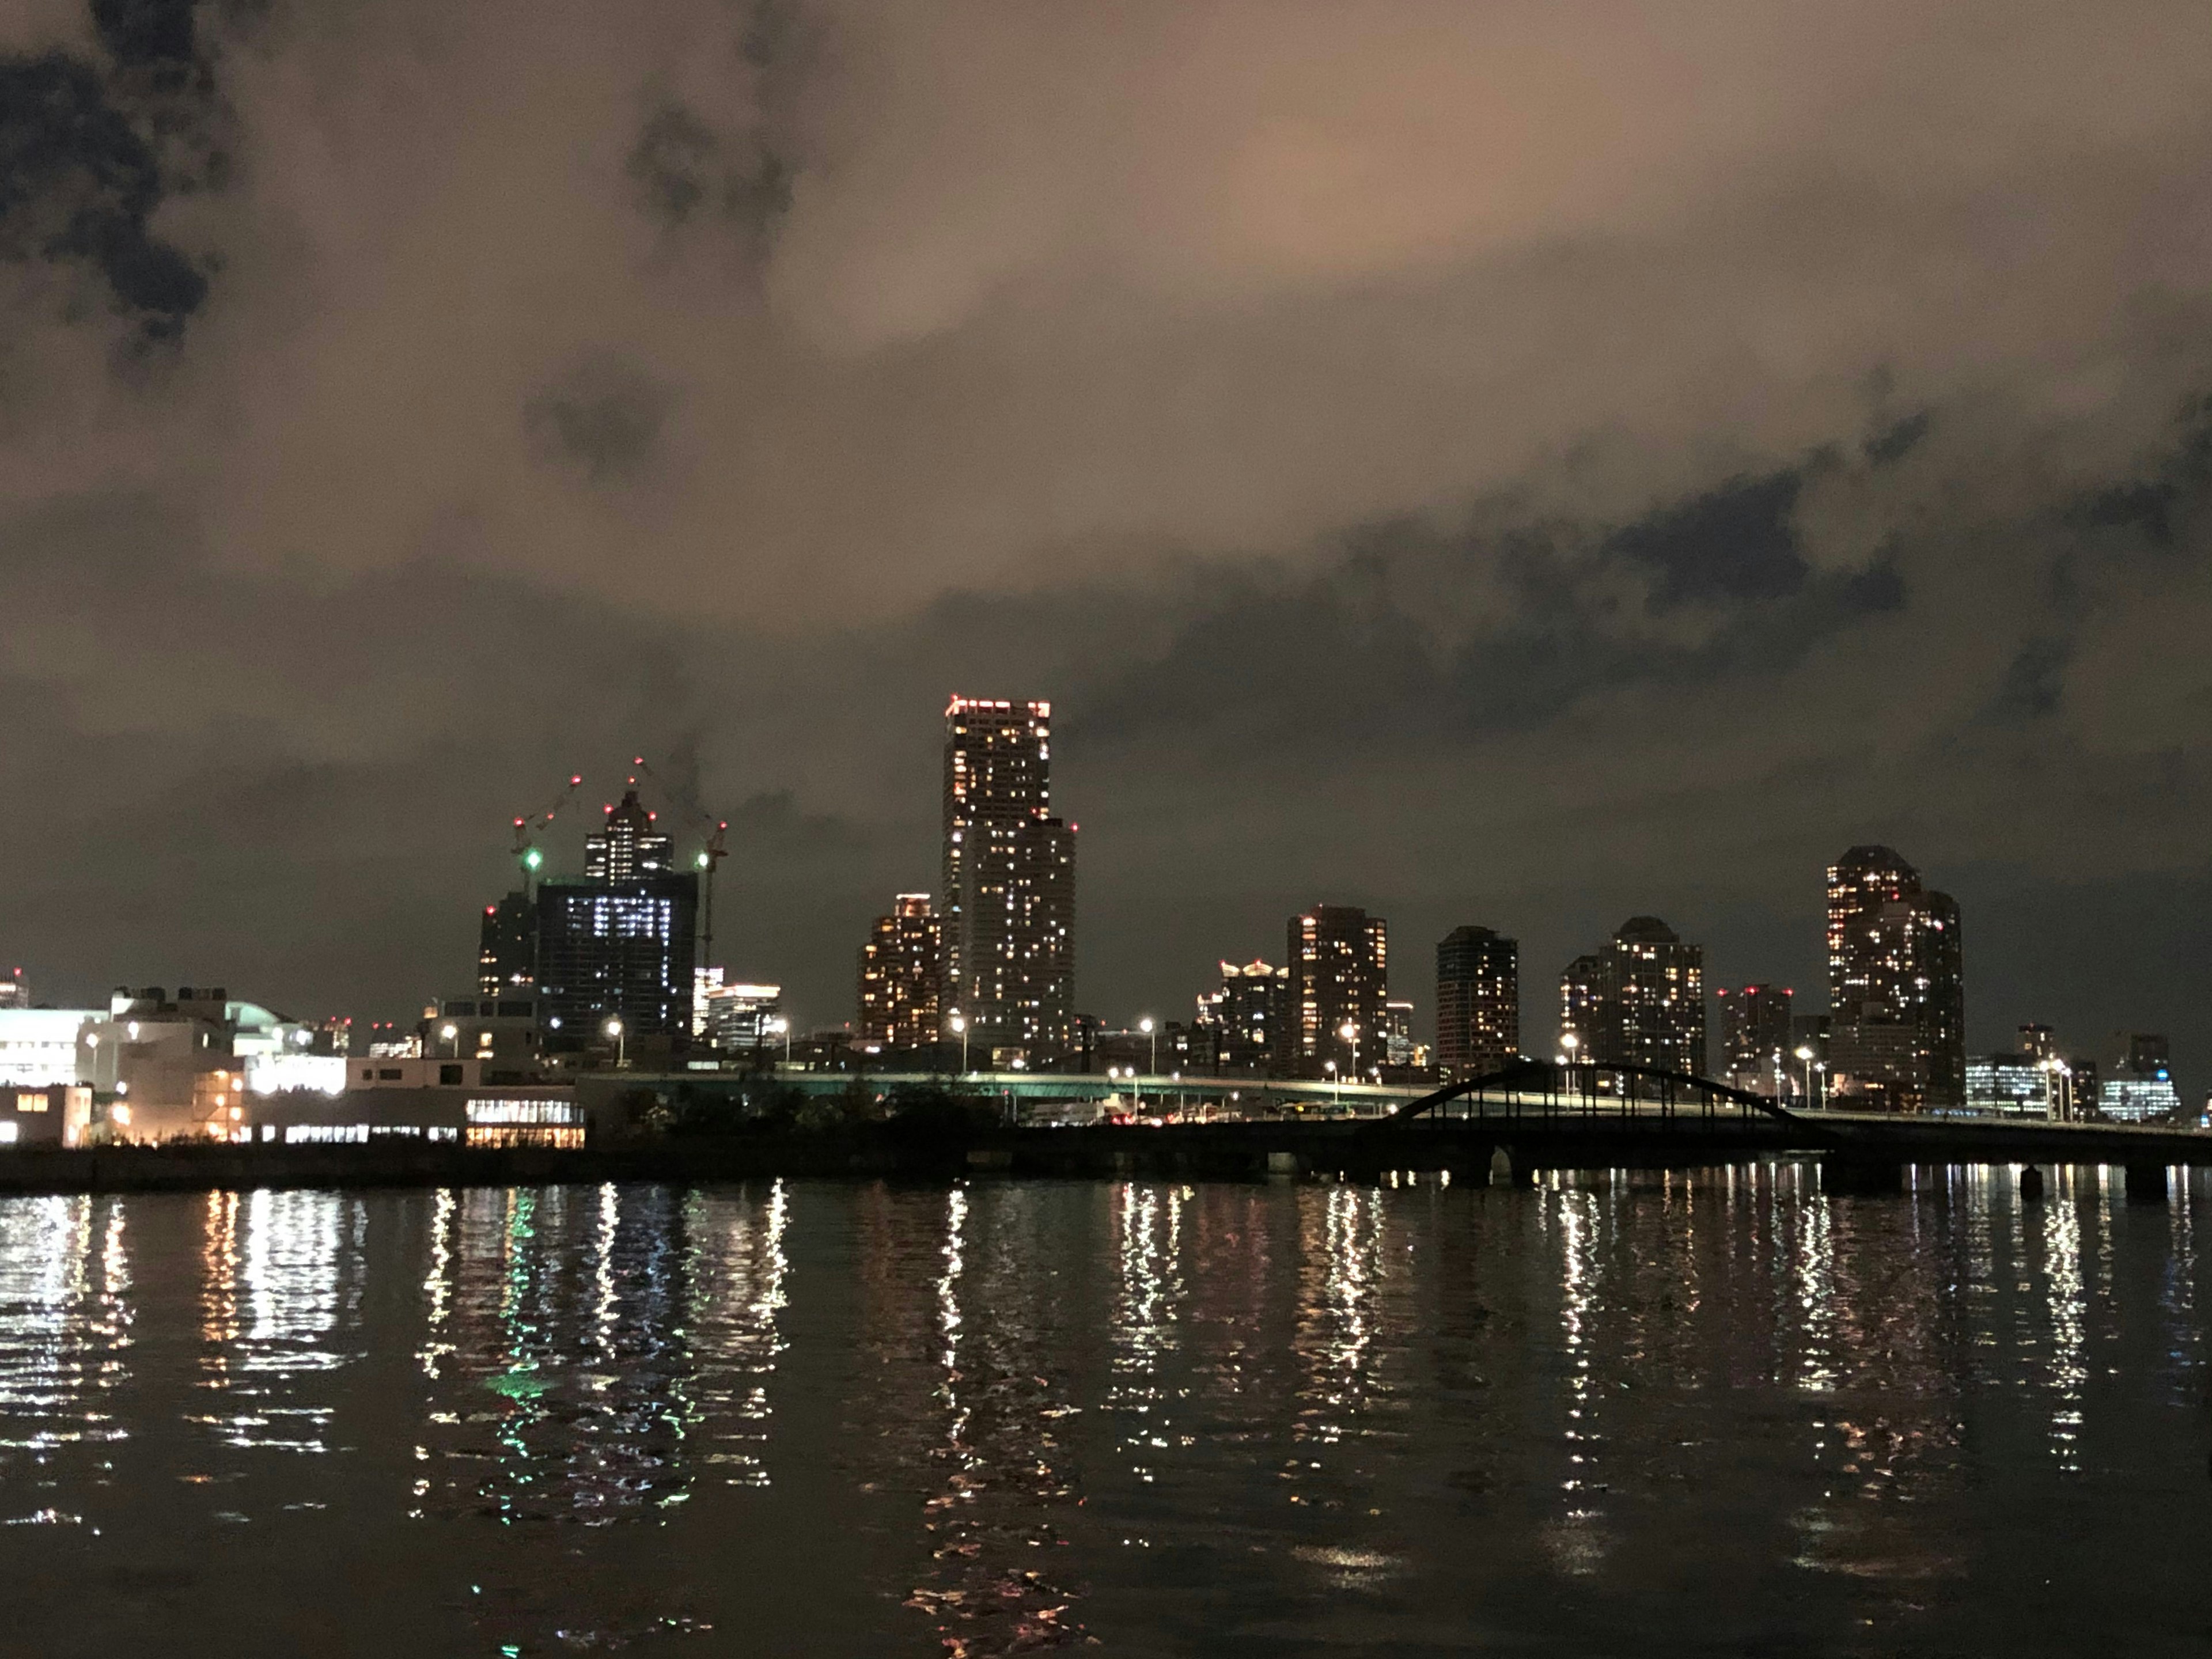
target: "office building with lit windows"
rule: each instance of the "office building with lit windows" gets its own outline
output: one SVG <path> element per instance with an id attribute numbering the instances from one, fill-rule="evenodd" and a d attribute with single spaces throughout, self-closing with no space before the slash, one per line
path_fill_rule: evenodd
<path id="1" fill-rule="evenodd" d="M 1290 918 L 1287 927 L 1288 1008 L 1276 1066 L 1285 1077 L 1370 1076 L 1386 1061 L 1389 1021 L 1387 922 L 1357 907 L 1323 904 Z"/>
<path id="2" fill-rule="evenodd" d="M 1850 848 L 1827 872 L 1827 935 L 1831 1000 L 1830 1066 L 1836 1105 L 1905 1112 L 1960 1109 L 1967 1099 L 1960 909 L 1948 896 L 1925 889 L 1917 870 L 1887 846 L 1869 845 Z"/>
<path id="3" fill-rule="evenodd" d="M 946 708 L 944 759 L 941 1021 L 964 1020 L 969 1045 L 1002 1063 L 1050 1064 L 1066 1057 L 1074 1046 L 1073 994 L 1074 860 L 1076 829 L 1050 811 L 1050 703 L 953 696 Z"/>
<path id="4" fill-rule="evenodd" d="M 2100 1116 L 2121 1122 L 2168 1121 L 2179 1116 L 2180 1103 L 2178 1089 L 2172 1079 L 2168 1039 L 2162 1034 L 2136 1034 L 2130 1036 L 2127 1058 L 2115 1064 L 2102 1079 L 2096 1095 Z"/>
<path id="5" fill-rule="evenodd" d="M 1517 942 L 1484 927 L 1462 926 L 1446 936 L 1437 946 L 1437 1060 L 1447 1079 L 1462 1079 L 1491 1074 L 1514 1062 L 1521 1054 Z"/>
<path id="6" fill-rule="evenodd" d="M 860 952 L 857 1034 L 861 1046 L 880 1049 L 913 1049 L 935 1045 L 941 1038 L 939 1001 L 944 972 L 941 919 L 932 913 L 930 896 L 925 894 L 897 894 L 892 911 L 876 919 Z"/>
<path id="7" fill-rule="evenodd" d="M 1602 950 L 1572 962 L 1560 980 L 1562 1051 L 1579 1061 L 1637 1066 L 1692 1075 L 1704 1075 L 1707 1048 L 1702 946 L 1683 942 L 1674 930 L 1656 917 L 1630 918 Z"/>
<path id="8" fill-rule="evenodd" d="M 606 1044 L 609 1022 L 620 1019 L 624 1047 L 685 1047 L 691 1030 L 698 891 L 696 874 L 673 870 L 670 839 L 653 831 L 653 819 L 631 789 L 619 805 L 607 807 L 605 825 L 586 841 L 586 872 L 581 878 L 545 880 L 536 894 L 535 997 L 550 1048 L 568 1050 Z"/>

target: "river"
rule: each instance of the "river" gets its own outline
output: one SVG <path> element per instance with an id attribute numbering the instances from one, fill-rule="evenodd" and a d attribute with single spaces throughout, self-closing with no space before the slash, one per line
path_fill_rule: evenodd
<path id="1" fill-rule="evenodd" d="M 1085 1650 L 1158 1655 L 2021 1655 L 2212 1651 L 2212 1437 L 2203 1175 L 2159 1205 L 2126 1203 L 2117 1170 L 2061 1170 L 2040 1200 L 2022 1200 L 2002 1171 L 1921 1170 L 1906 1197 L 1824 1198 L 1807 1170 L 1767 1167 L 1561 1178 L 1534 1191 L 1462 1184 L 816 1183 L 46 1197 L 0 1201 L 0 1651 L 33 1655 L 980 1655 Z"/>

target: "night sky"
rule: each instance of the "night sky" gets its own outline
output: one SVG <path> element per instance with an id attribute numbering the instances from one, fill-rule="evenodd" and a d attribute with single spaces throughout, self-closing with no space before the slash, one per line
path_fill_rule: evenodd
<path id="1" fill-rule="evenodd" d="M 1971 1042 L 1989 1049 L 2031 1018 L 2108 1060 L 2116 1029 L 2172 1031 L 2185 1098 L 2212 1083 L 2212 9 L 2199 0 L 1794 0 L 1098 4 L 884 0 L 0 0 L 1 953 L 58 1001 L 128 982 L 214 982 L 295 1013 L 387 1017 L 470 983 L 479 908 L 509 885 L 509 822 L 587 775 L 562 860 L 640 752 L 733 824 L 717 928 L 733 971 L 783 981 L 805 1024 L 850 1018 L 854 947 L 895 890 L 935 887 L 942 708 L 948 692 L 1053 699 L 1056 805 L 1079 824 L 1078 1005 L 1112 1020 L 1184 1015 L 1220 956 L 1279 957 L 1287 914 L 1327 898 L 1389 916 L 1399 990 L 1431 1012 L 1434 939 L 1464 921 L 1518 935 L 1531 1042 L 1548 1037 L 1559 967 L 1638 911 L 1706 944 L 1713 982 L 1778 979 L 1821 1006 L 1823 866 L 1852 842 L 1890 842 L 1963 904 Z"/>

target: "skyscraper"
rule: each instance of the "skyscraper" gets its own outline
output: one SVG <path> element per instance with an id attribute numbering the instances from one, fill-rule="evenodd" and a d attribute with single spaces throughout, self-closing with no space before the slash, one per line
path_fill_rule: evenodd
<path id="1" fill-rule="evenodd" d="M 1517 942 L 1486 927 L 1462 926 L 1446 936 L 1437 947 L 1437 1061 L 1448 1079 L 1479 1077 L 1498 1071 L 1519 1057 L 1520 1042 Z"/>
<path id="2" fill-rule="evenodd" d="M 971 1047 L 1016 1050 L 1034 1064 L 1060 1058 L 1073 1047 L 1074 826 L 1050 815 L 1050 703 L 955 697 L 947 705 L 943 802 L 944 858 L 941 1018 L 963 1018 Z"/>
<path id="3" fill-rule="evenodd" d="M 1777 1096 L 1802 1089 L 1802 1066 L 1793 1055 L 1793 991 L 1769 984 L 1750 984 L 1734 991 L 1721 989 L 1716 993 L 1721 1006 L 1725 1079 L 1737 1087 Z"/>
<path id="4" fill-rule="evenodd" d="M 1288 970 L 1257 960 L 1243 965 L 1221 961 L 1221 989 L 1197 997 L 1196 1025 L 1209 1034 L 1214 1069 L 1223 1073 L 1262 1073 L 1271 1065 L 1279 1034 L 1284 1030 L 1288 1014 L 1290 975 Z"/>
<path id="5" fill-rule="evenodd" d="M 939 999 L 943 974 L 941 921 L 933 914 L 927 894 L 899 894 L 890 914 L 877 918 L 860 953 L 858 1036 L 860 1043 L 884 1048 L 913 1048 L 935 1044 L 940 1038 Z"/>
<path id="6" fill-rule="evenodd" d="M 1887 846 L 1852 847 L 1827 872 L 1827 935 L 1832 1019 L 1829 1058 L 1837 1104 L 1900 1111 L 1962 1108 L 1966 1101 L 1961 937 L 1958 906 L 1948 896 L 1923 889 L 1917 871 Z"/>
<path id="7" fill-rule="evenodd" d="M 1388 1018 L 1387 922 L 1357 907 L 1319 905 L 1288 921 L 1289 1018 L 1285 1021 L 1278 1070 L 1285 1076 L 1319 1077 L 1333 1060 L 1338 1075 L 1351 1077 L 1355 1067 L 1364 1076 L 1384 1061 Z"/>
<path id="8" fill-rule="evenodd" d="M 1702 946 L 1683 943 L 1673 929 L 1656 917 L 1638 916 L 1627 921 L 1602 951 L 1571 963 L 1561 979 L 1562 1029 L 1576 1038 L 1572 1051 L 1577 1059 L 1602 1064 L 1633 1065 L 1701 1076 L 1707 1062 Z"/>
<path id="9" fill-rule="evenodd" d="M 536 966 L 540 1016 L 548 1028 L 549 1047 L 572 1048 L 595 1042 L 610 1019 L 622 1019 L 626 1047 L 635 1050 L 641 1040 L 665 1038 L 674 1047 L 687 1042 L 692 1026 L 698 884 L 695 874 L 673 871 L 670 838 L 658 834 L 634 789 L 608 811 L 605 827 L 586 842 L 586 873 L 581 879 L 548 879 L 540 884 L 536 901 Z"/>
<path id="10" fill-rule="evenodd" d="M 527 893 L 518 890 L 484 910 L 481 929 L 477 990 L 483 996 L 512 996 L 534 985 L 536 975 L 535 953 L 537 926 L 533 902 Z"/>

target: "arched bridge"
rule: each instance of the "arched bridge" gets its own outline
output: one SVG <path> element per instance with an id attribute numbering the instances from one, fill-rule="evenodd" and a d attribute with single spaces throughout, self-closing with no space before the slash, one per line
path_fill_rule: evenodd
<path id="1" fill-rule="evenodd" d="M 1448 1085 L 1407 1103 L 1383 1121 L 1399 1129 L 1483 1124 L 1548 1127 L 1617 1121 L 1623 1127 L 1660 1127 L 1685 1118 L 1714 1128 L 1735 1124 L 1761 1131 L 1796 1130 L 1810 1139 L 1817 1137 L 1804 1121 L 1769 1097 L 1696 1075 L 1644 1066 L 1597 1062 L 1558 1063 L 1524 1057 L 1495 1072 Z"/>

